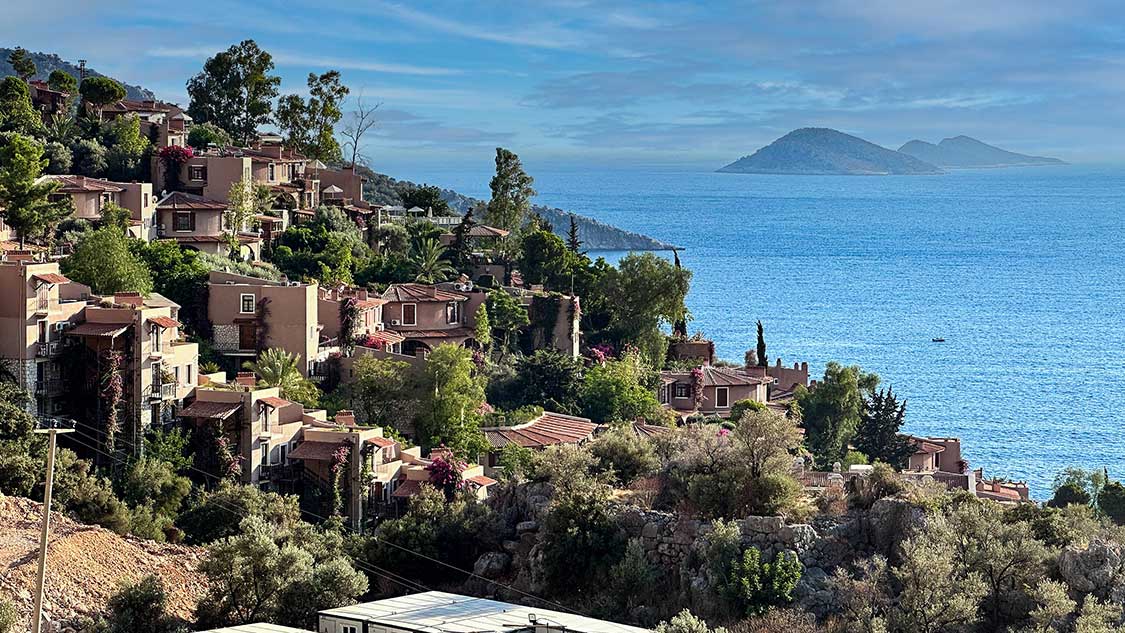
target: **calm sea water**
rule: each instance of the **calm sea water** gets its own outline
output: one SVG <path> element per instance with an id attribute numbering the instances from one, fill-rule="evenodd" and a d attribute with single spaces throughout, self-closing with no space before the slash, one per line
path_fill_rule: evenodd
<path id="1" fill-rule="evenodd" d="M 755 340 L 755 320 L 764 321 L 770 358 L 808 362 L 817 374 L 832 359 L 876 372 L 908 402 L 906 430 L 916 434 L 960 436 L 969 462 L 991 474 L 1030 481 L 1034 496 L 1047 496 L 1052 477 L 1065 466 L 1108 467 L 1114 477 L 1125 476 L 1125 173 L 1109 168 L 1069 166 L 999 170 L 974 170 L 929 177 L 760 176 L 668 171 L 534 172 L 540 201 L 584 214 L 682 246 L 681 261 L 695 273 L 688 302 L 695 319 L 689 327 L 715 339 L 719 356 L 738 361 Z M 485 198 L 488 173 L 402 173 Z"/>

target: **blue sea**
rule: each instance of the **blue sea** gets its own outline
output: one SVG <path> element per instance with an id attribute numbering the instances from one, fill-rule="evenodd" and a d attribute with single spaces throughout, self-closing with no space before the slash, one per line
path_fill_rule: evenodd
<path id="1" fill-rule="evenodd" d="M 1108 467 L 1112 476 L 1125 479 L 1125 172 L 1108 167 L 1064 166 L 954 172 L 943 176 L 883 177 L 741 175 L 666 169 L 646 171 L 534 171 L 538 200 L 682 246 L 681 261 L 694 272 L 688 304 L 694 318 L 689 327 L 714 339 L 720 357 L 739 361 L 755 341 L 755 321 L 764 322 L 770 360 L 807 361 L 817 374 L 829 360 L 858 365 L 877 374 L 908 402 L 906 430 L 916 434 L 961 437 L 968 461 L 988 474 L 1028 481 L 1036 498 L 1048 496 L 1053 478 L 1064 466 Z M 486 199 L 489 173 L 413 171 L 394 175 L 436 183 Z"/>

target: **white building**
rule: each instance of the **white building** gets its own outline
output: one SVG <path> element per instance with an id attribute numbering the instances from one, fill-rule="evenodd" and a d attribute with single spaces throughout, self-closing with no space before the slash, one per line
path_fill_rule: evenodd
<path id="1" fill-rule="evenodd" d="M 310 633 L 310 632 L 300 629 L 265 623 L 255 623 L 200 632 L 201 633 Z"/>
<path id="2" fill-rule="evenodd" d="M 322 611 L 319 615 L 318 633 L 478 633 L 482 632 L 511 633 L 558 633 L 564 630 L 568 633 L 649 633 L 648 629 L 624 625 L 574 614 L 519 605 L 443 592 L 431 591 Z"/>

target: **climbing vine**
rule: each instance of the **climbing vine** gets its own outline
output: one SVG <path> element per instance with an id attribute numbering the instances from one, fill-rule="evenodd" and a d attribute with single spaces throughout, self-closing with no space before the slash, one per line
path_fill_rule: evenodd
<path id="1" fill-rule="evenodd" d="M 120 427 L 119 410 L 123 395 L 124 382 L 121 373 L 121 368 L 123 357 L 122 353 L 111 349 L 104 354 L 104 369 L 101 378 L 101 393 L 102 401 L 105 411 L 105 431 L 106 437 L 105 444 L 106 452 L 112 454 L 115 449 L 115 439 Z"/>
<path id="2" fill-rule="evenodd" d="M 342 475 L 346 469 L 351 448 L 347 445 L 342 443 L 334 452 L 332 457 L 333 463 L 331 468 L 332 476 L 333 512 L 333 516 L 341 516 L 343 509 L 343 482 Z"/>
<path id="3" fill-rule="evenodd" d="M 220 426 L 215 433 L 215 447 L 216 453 L 222 472 L 222 476 L 236 482 L 241 477 L 242 471 L 242 460 L 241 456 L 235 455 L 231 447 L 229 439 L 223 434 Z"/>
<path id="4" fill-rule="evenodd" d="M 345 354 L 350 356 L 356 343 L 356 333 L 360 312 L 357 300 L 353 297 L 347 299 L 341 303 L 339 308 L 340 330 L 339 341 L 342 350 Z"/>
<path id="5" fill-rule="evenodd" d="M 269 305 L 272 300 L 267 297 L 263 297 L 257 301 L 255 310 L 257 323 L 256 326 L 256 348 L 259 353 L 266 349 L 269 336 L 269 321 L 270 309 Z"/>
<path id="6" fill-rule="evenodd" d="M 704 385 L 703 372 L 700 367 L 696 367 L 691 370 L 692 388 L 692 395 L 695 409 L 698 409 L 702 406 L 704 398 Z"/>
<path id="7" fill-rule="evenodd" d="M 431 464 L 427 468 L 430 474 L 430 481 L 435 487 L 443 492 L 447 499 L 452 499 L 457 490 L 461 490 L 464 484 L 461 474 L 466 467 L 465 463 L 452 458 L 447 459 L 439 456 L 432 459 Z"/>

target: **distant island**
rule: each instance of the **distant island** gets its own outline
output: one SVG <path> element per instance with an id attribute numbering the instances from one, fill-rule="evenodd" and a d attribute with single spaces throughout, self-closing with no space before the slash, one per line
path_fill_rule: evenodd
<path id="1" fill-rule="evenodd" d="M 1005 150 L 970 137 L 962 135 L 951 138 L 946 138 L 936 144 L 920 140 L 912 140 L 904 144 L 898 151 L 943 168 L 993 168 L 1017 166 L 1064 165 L 1064 161 L 1054 158 L 1021 154 Z"/>
<path id="2" fill-rule="evenodd" d="M 943 173 L 939 167 L 910 155 L 885 148 L 860 138 L 830 128 L 801 128 L 787 134 L 755 152 L 717 170 L 724 173 L 818 175 L 926 175 Z"/>

